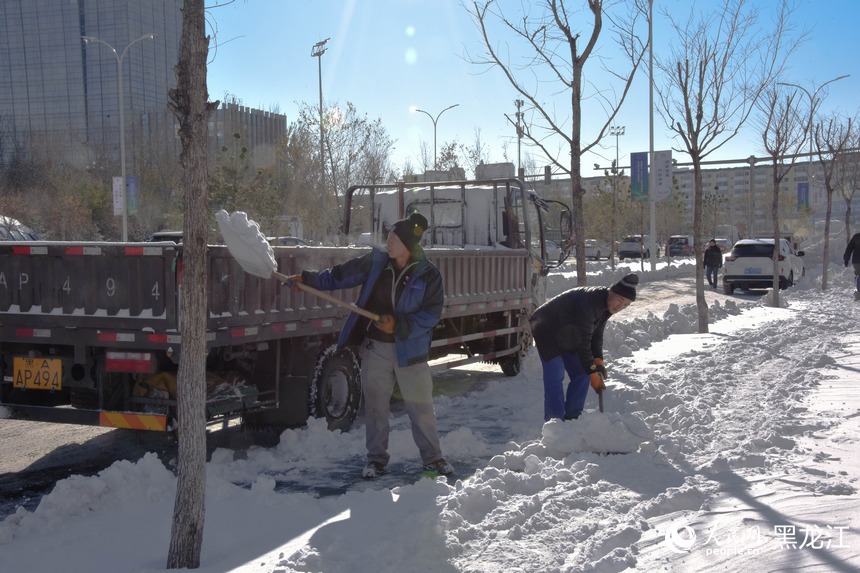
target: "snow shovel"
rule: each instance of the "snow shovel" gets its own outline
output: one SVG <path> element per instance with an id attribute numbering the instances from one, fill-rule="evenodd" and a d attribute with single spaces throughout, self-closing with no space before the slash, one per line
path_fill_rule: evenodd
<path id="1" fill-rule="evenodd" d="M 266 279 L 273 278 L 301 289 L 335 305 L 345 308 L 360 315 L 375 321 L 380 321 L 381 317 L 374 313 L 359 307 L 353 303 L 346 302 L 329 294 L 299 282 L 291 281 L 289 277 L 277 271 L 277 266 L 271 246 L 261 232 L 257 223 L 247 218 L 247 214 L 243 212 L 236 212 L 229 214 L 224 210 L 220 210 L 216 215 L 216 219 L 228 250 L 245 272 Z"/>
<path id="2" fill-rule="evenodd" d="M 605 387 L 597 391 L 598 396 L 598 400 L 599 412 L 602 413 L 604 412 L 604 401 L 603 394 Z M 602 381 L 605 381 L 606 377 L 601 373 L 600 376 Z"/>

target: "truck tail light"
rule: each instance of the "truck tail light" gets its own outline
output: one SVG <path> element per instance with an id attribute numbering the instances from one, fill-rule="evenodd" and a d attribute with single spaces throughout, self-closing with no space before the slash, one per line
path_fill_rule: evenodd
<path id="1" fill-rule="evenodd" d="M 152 353 L 148 352 L 132 352 L 108 351 L 106 354 L 105 370 L 109 372 L 136 373 L 151 373 L 155 371 L 155 364 Z"/>

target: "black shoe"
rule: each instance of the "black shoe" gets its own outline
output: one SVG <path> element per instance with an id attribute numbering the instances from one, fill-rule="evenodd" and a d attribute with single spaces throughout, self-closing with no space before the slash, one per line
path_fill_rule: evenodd
<path id="1" fill-rule="evenodd" d="M 371 479 L 380 476 L 384 474 L 386 470 L 386 466 L 381 463 L 371 461 L 373 462 L 368 462 L 362 471 L 362 477 L 366 479 Z"/>

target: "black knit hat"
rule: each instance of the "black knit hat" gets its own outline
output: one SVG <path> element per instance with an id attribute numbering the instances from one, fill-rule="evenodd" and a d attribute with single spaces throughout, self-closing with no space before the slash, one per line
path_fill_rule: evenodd
<path id="1" fill-rule="evenodd" d="M 636 297 L 636 288 L 639 282 L 638 274 L 629 274 L 610 286 L 611 291 L 632 301 L 635 301 Z"/>
<path id="2" fill-rule="evenodd" d="M 396 235 L 410 252 L 414 252 L 415 247 L 419 242 L 424 232 L 428 227 L 428 222 L 426 218 L 418 212 L 414 212 L 407 218 L 396 221 L 390 228 L 390 232 L 396 233 Z"/>

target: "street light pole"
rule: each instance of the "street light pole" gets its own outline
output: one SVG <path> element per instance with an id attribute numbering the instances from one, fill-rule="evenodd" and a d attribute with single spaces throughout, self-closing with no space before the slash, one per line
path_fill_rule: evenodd
<path id="1" fill-rule="evenodd" d="M 323 213 L 327 220 L 327 205 L 326 194 L 324 184 L 324 173 L 325 169 L 324 154 L 324 135 L 323 112 L 323 101 L 321 71 L 321 59 L 323 54 L 327 51 L 326 44 L 331 39 L 329 38 L 316 43 L 312 48 L 311 57 L 318 57 L 319 97 L 319 129 L 320 179 Z"/>
<path id="2" fill-rule="evenodd" d="M 521 99 L 516 99 L 514 102 L 517 108 L 516 116 L 517 142 L 518 145 L 517 150 L 518 157 L 517 166 L 517 177 L 524 178 L 524 174 L 522 173 L 521 156 L 521 143 L 523 132 L 521 125 L 523 114 L 521 111 L 522 106 L 524 105 L 524 101 Z"/>
<path id="3" fill-rule="evenodd" d="M 614 271 L 615 241 L 615 232 L 616 200 L 618 184 L 619 166 L 619 136 L 625 135 L 625 126 L 610 126 L 609 131 L 609 136 L 615 136 L 616 140 L 616 156 L 615 171 L 613 179 L 612 211 L 611 218 L 610 256 L 611 260 L 611 265 Z"/>
<path id="4" fill-rule="evenodd" d="M 809 138 L 809 154 L 807 168 L 807 178 L 808 192 L 812 194 L 812 167 L 813 145 L 812 125 L 815 111 L 817 105 L 816 98 L 820 90 L 830 83 L 849 77 L 850 73 L 832 79 L 825 82 L 812 93 L 804 87 L 794 83 L 786 82 L 777 82 L 778 85 L 790 86 L 799 89 L 805 93 L 810 100 L 810 109 L 809 118 L 807 126 L 807 134 Z"/>
<path id="5" fill-rule="evenodd" d="M 117 63 L 118 100 L 119 114 L 120 148 L 121 174 L 122 229 L 122 241 L 127 243 L 128 237 L 128 209 L 125 153 L 123 84 L 122 65 L 125 56 L 129 48 L 134 44 L 145 39 L 154 39 L 154 33 L 148 33 L 134 40 L 127 45 L 121 54 L 110 44 L 93 36 L 81 36 L 85 43 L 92 42 L 100 43 L 108 47 L 115 56 Z"/>
<path id="6" fill-rule="evenodd" d="M 441 111 L 434 117 L 429 113 L 416 107 L 413 107 L 413 111 L 423 113 L 429 117 L 433 123 L 434 133 L 434 170 L 438 169 L 436 154 L 437 147 L 436 146 L 437 142 L 436 138 L 437 132 L 437 123 L 442 114 L 446 111 L 455 107 L 459 106 L 459 104 L 454 104 L 447 107 Z"/>

